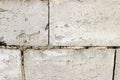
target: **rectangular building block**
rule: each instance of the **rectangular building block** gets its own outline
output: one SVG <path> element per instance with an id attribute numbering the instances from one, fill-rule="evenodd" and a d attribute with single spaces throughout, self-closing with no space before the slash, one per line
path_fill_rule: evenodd
<path id="1" fill-rule="evenodd" d="M 15 50 L 9 49 L 11 50 L 7 49 L 0 49 L 0 80 L 22 80 L 22 74 L 21 70 L 22 72 L 21 67 L 21 54 L 19 50 Z"/>
<path id="2" fill-rule="evenodd" d="M 114 80 L 120 80 L 120 49 L 118 49 L 116 53 L 116 57 L 115 70 L 115 76 L 114 74 L 115 78 Z"/>
<path id="3" fill-rule="evenodd" d="M 0 0 L 0 42 L 3 42 L 8 45 L 22 45 L 39 46 L 46 46 L 48 43 L 48 32 L 47 28 L 48 20 L 48 5 L 47 7 L 48 1 L 46 0 L 45 1 L 39 0 Z"/>
<path id="4" fill-rule="evenodd" d="M 120 9 L 120 0 L 51 0 L 50 5 L 50 41 L 51 45 L 60 46 L 120 46 Z"/>
<path id="5" fill-rule="evenodd" d="M 29 50 L 25 51 L 24 55 L 24 59 L 25 77 L 26 80 L 112 80 L 113 69 L 114 61 L 114 53 L 115 51 L 111 49 L 107 50 L 98 50 L 94 49 L 86 50 L 80 50 L 62 49 L 53 49 L 51 50 Z"/>

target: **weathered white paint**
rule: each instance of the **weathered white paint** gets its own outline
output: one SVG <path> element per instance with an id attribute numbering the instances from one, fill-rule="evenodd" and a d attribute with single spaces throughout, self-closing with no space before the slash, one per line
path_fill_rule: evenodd
<path id="1" fill-rule="evenodd" d="M 21 64 L 21 54 L 19 50 L 5 49 L 0 49 L 0 80 L 22 80 L 22 72 L 21 72 L 22 70 L 21 67 L 22 69 Z"/>
<path id="2" fill-rule="evenodd" d="M 51 45 L 60 46 L 119 46 L 120 44 L 120 5 L 120 0 L 51 0 L 50 5 L 50 41 Z"/>
<path id="3" fill-rule="evenodd" d="M 114 57 L 114 53 L 115 51 L 111 49 L 107 50 L 98 50 L 94 49 L 84 50 L 79 50 L 61 49 L 54 49 L 50 50 L 29 50 L 25 51 L 24 56 L 24 64 L 26 80 L 112 80 L 113 67 Z"/>
<path id="4" fill-rule="evenodd" d="M 39 46 L 46 46 L 48 43 L 48 32 L 47 28 L 48 20 L 48 5 L 47 7 L 48 2 L 47 1 L 33 0 L 23 2 L 22 0 L 1 0 L 0 3 L 0 41 L 4 41 L 8 45 L 22 45 Z"/>

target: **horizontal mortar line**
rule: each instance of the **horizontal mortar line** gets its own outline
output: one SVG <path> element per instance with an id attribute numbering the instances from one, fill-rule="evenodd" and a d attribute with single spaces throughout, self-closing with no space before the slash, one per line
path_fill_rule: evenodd
<path id="1" fill-rule="evenodd" d="M 7 49 L 17 49 L 24 50 L 28 49 L 39 50 L 54 49 L 78 49 L 76 50 L 83 49 L 92 49 L 90 48 L 99 49 L 120 49 L 120 46 L 48 46 L 50 45 L 46 46 L 36 46 L 38 47 L 32 46 L 27 46 L 13 45 L 0 45 L 0 48 Z"/>

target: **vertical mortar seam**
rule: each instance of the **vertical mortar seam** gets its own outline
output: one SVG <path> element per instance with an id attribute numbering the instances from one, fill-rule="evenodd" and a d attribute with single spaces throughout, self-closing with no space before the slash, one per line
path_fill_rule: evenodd
<path id="1" fill-rule="evenodd" d="M 50 0 L 48 0 L 48 45 L 50 45 Z"/>
<path id="2" fill-rule="evenodd" d="M 114 62 L 113 69 L 112 80 L 115 80 L 115 74 L 116 62 L 116 56 L 117 50 L 115 48 L 114 58 Z"/>
<path id="3" fill-rule="evenodd" d="M 22 80 L 27 80 L 25 79 L 25 75 L 24 62 L 24 54 L 23 50 L 21 50 L 21 54 L 22 60 L 21 59 L 22 71 Z"/>

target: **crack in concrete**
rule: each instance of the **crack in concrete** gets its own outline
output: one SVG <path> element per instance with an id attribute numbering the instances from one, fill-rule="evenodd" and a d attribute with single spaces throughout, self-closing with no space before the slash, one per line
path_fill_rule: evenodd
<path id="1" fill-rule="evenodd" d="M 116 62 L 116 56 L 117 50 L 115 48 L 114 60 L 113 72 L 112 79 L 113 80 L 115 79 L 115 74 Z"/>

